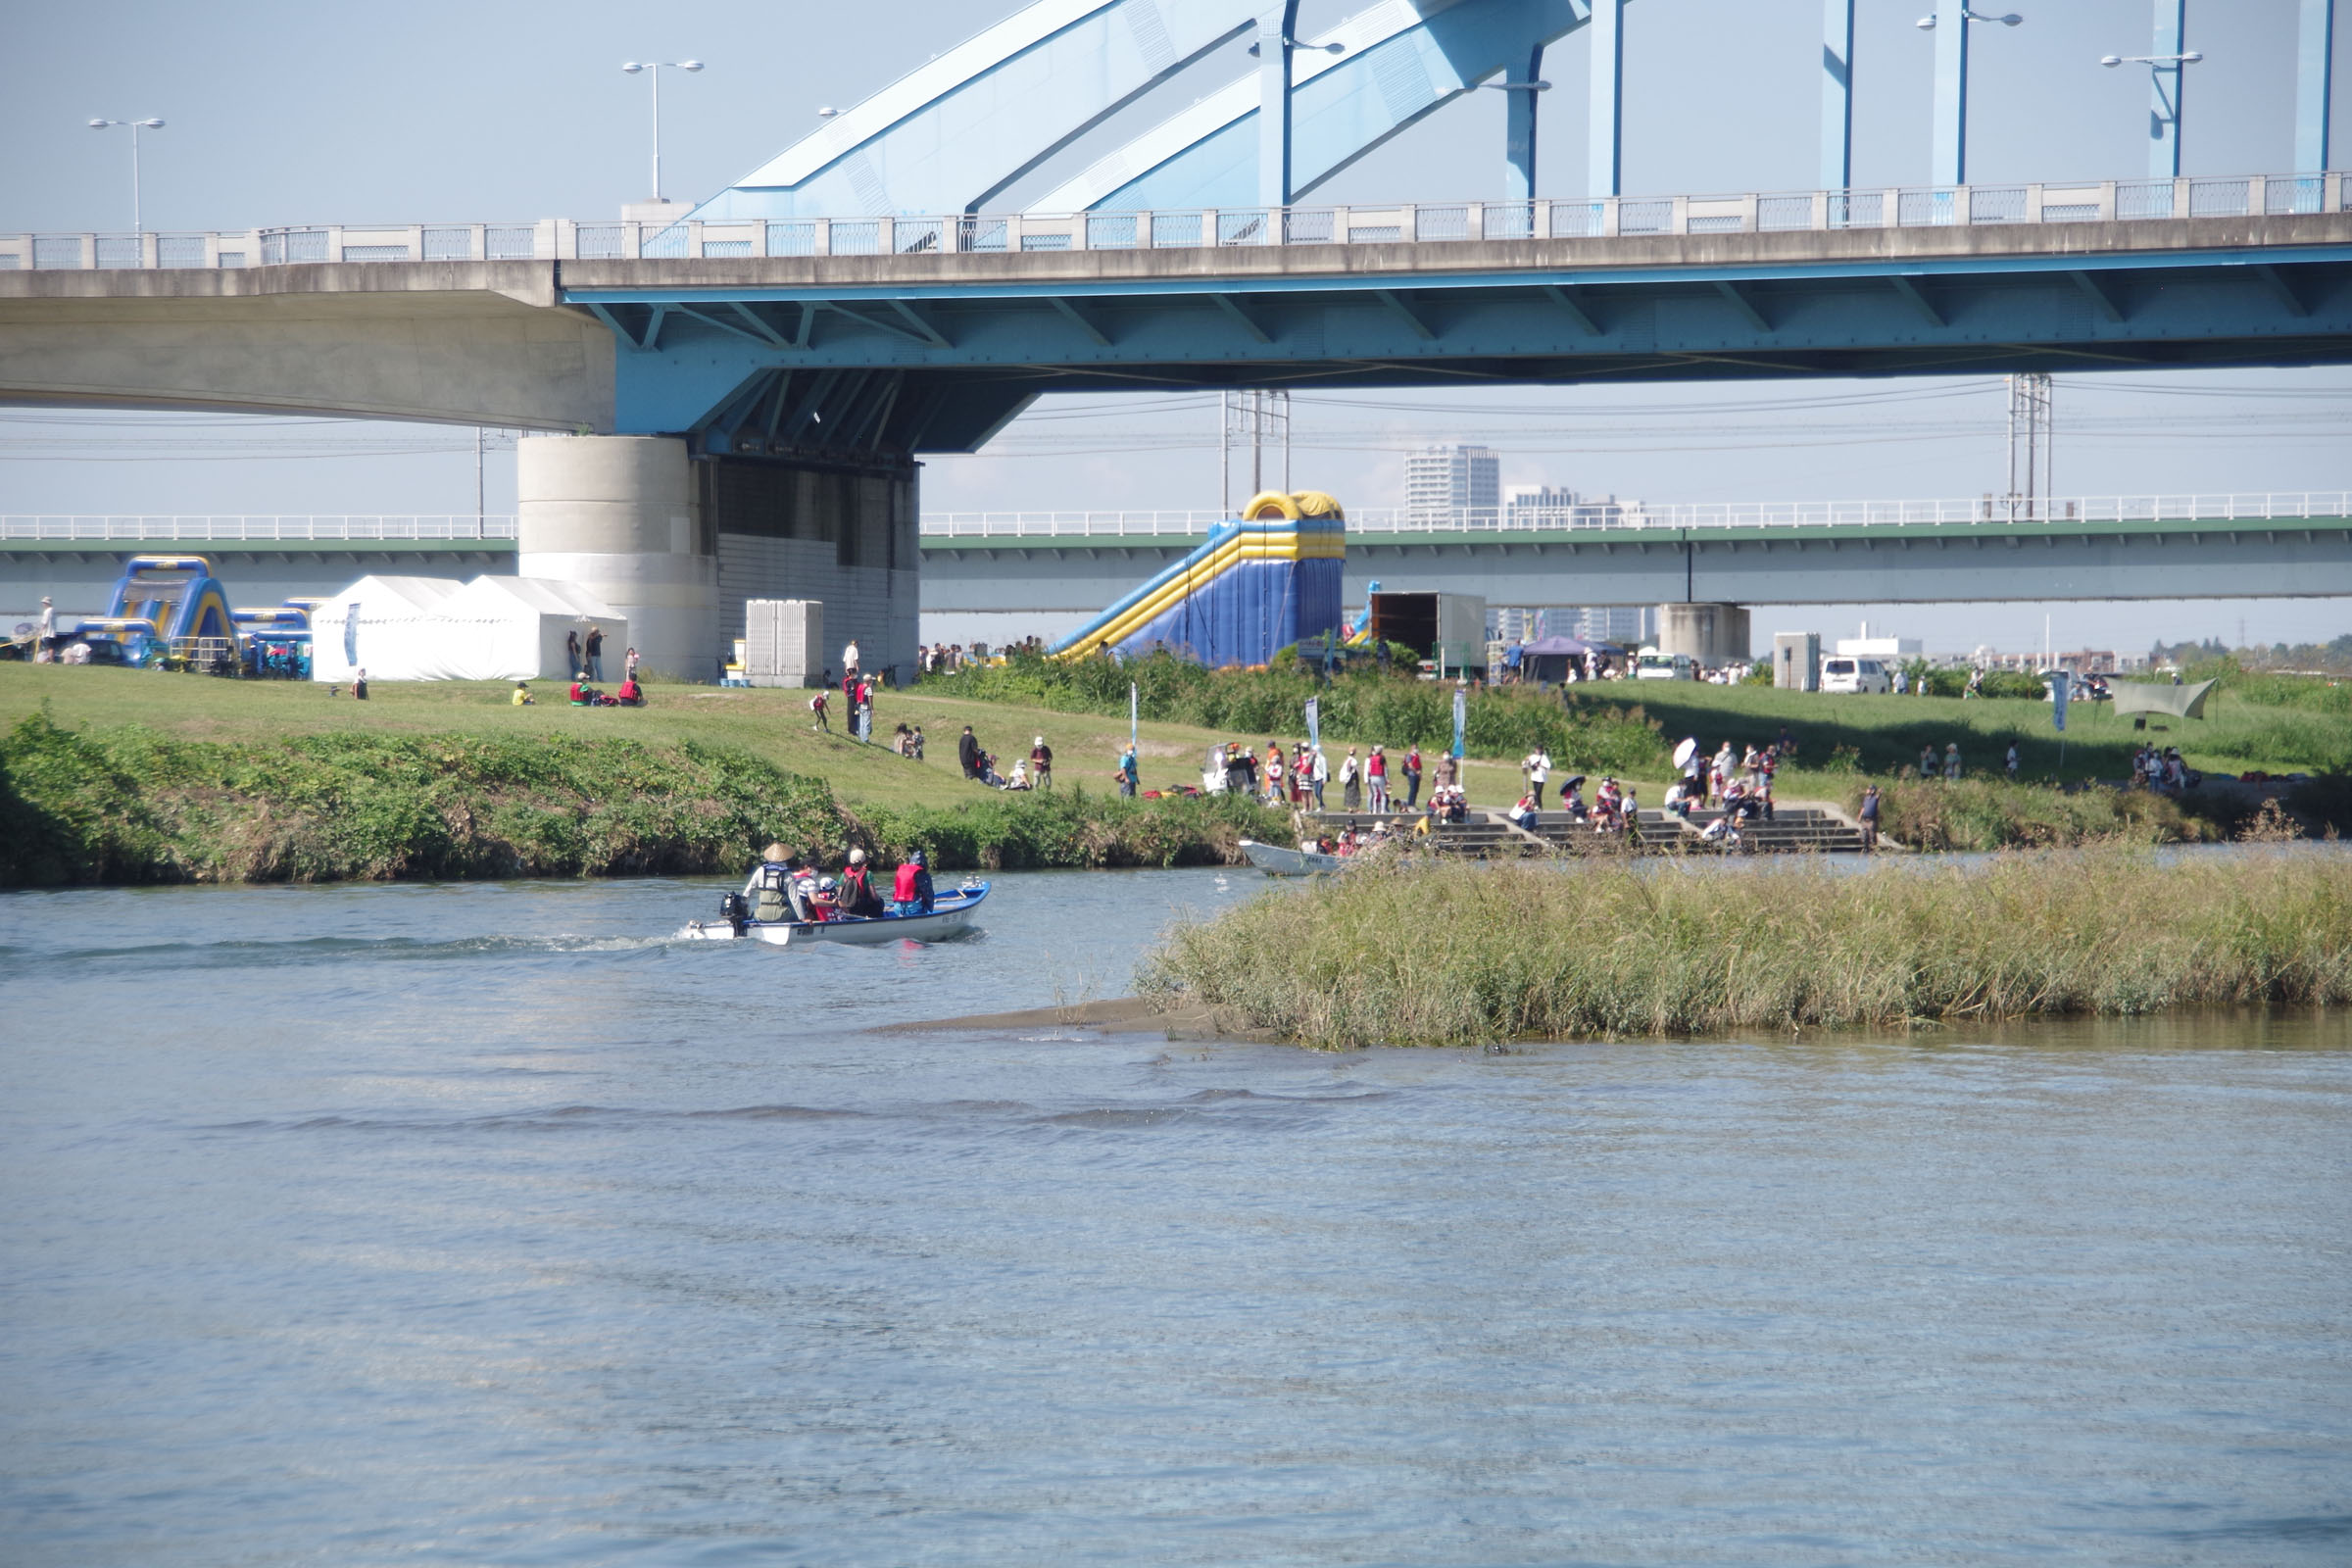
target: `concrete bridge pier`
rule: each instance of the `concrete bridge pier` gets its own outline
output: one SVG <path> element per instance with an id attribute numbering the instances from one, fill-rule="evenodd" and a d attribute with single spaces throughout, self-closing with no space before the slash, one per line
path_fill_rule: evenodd
<path id="1" fill-rule="evenodd" d="M 529 437 L 517 443 L 517 573 L 573 582 L 606 602 L 628 621 L 628 636 L 648 672 L 704 682 L 717 679 L 720 647 L 716 557 L 699 510 L 687 445 L 682 439 L 655 436 Z M 615 680 L 622 649 L 607 649 L 605 669 Z"/>
<path id="2" fill-rule="evenodd" d="M 856 640 L 867 671 L 888 671 L 902 685 L 912 678 L 918 632 L 919 581 L 917 466 L 906 457 L 873 453 L 783 457 L 693 456 L 686 439 L 664 436 L 526 438 L 517 445 L 517 572 L 577 582 L 625 615 L 646 669 L 687 680 L 714 681 L 742 631 L 747 598 L 807 598 L 825 604 L 826 658 L 838 674 L 841 646 Z"/>
<path id="3" fill-rule="evenodd" d="M 1748 608 L 1737 605 L 1699 602 L 1680 602 L 1661 605 L 1658 649 L 1663 655 L 1686 654 L 1702 665 L 1710 666 L 1748 660 L 1752 651 Z"/>

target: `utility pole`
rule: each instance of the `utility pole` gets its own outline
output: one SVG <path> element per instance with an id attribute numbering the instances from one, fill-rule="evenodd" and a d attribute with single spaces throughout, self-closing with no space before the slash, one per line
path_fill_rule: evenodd
<path id="1" fill-rule="evenodd" d="M 2046 371 L 2009 374 L 2007 513 L 2010 520 L 2037 520 L 2048 510 L 2051 498 L 2052 379 Z"/>
<path id="2" fill-rule="evenodd" d="M 1247 446 L 1250 456 L 1250 497 L 1266 489 L 1267 449 L 1279 438 L 1282 486 L 1287 494 L 1291 485 L 1290 395 L 1287 391 L 1250 389 L 1224 392 L 1221 399 L 1220 474 L 1220 508 L 1230 515 L 1235 509 L 1231 486 L 1235 448 Z"/>

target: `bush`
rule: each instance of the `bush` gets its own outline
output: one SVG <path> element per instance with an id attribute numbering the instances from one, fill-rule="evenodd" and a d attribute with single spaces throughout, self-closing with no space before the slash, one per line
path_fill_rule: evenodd
<path id="1" fill-rule="evenodd" d="M 177 742 L 135 728 L 89 734 L 62 730 L 41 711 L 0 739 L 0 886 L 203 881 L 325 881 L 736 872 L 769 840 L 836 855 L 854 844 L 895 855 L 921 844 L 942 869 L 1240 862 L 1240 837 L 1280 838 L 1287 818 L 1238 799 L 1128 801 L 1073 790 L 989 797 L 954 808 L 848 813 L 823 782 L 787 773 L 747 753 L 693 743 L 662 748 L 628 740 L 332 733 L 267 743 Z"/>
<path id="2" fill-rule="evenodd" d="M 1981 690 L 1983 697 L 2040 701 L 2047 695 L 2044 682 L 2036 675 L 2023 671 L 1993 670 L 1985 673 Z"/>
<path id="3" fill-rule="evenodd" d="M 2194 1005 L 2339 1005 L 2352 1001 L 2352 860 L 2292 851 L 2164 864 L 2146 854 L 2111 845 L 2090 851 L 2003 856 L 1975 868 L 1892 864 L 1849 874 L 1799 861 L 1742 876 L 1733 897 L 1721 879 L 1606 862 L 1566 869 L 1555 865 L 1371 864 L 1301 889 L 1271 892 L 1210 923 L 1178 928 L 1137 976 L 1140 989 L 1162 1007 L 1203 1004 L 1229 1009 L 1236 1023 L 1316 1046 L 1464 1045 L 1502 1040 L 1707 1034 L 2042 1014 L 2134 1014 Z"/>
<path id="4" fill-rule="evenodd" d="M 2171 798 L 2143 792 L 2091 788 L 2073 790 L 1981 777 L 1949 782 L 1907 778 L 1881 785 L 1882 830 L 1894 841 L 1924 851 L 1986 851 L 2018 847 L 2061 847 L 2119 836 L 2144 843 L 2176 842 L 2209 837 L 2208 825 L 2185 814 Z M 1859 808 L 1864 780 L 1850 776 L 1842 794 L 1849 813 Z"/>

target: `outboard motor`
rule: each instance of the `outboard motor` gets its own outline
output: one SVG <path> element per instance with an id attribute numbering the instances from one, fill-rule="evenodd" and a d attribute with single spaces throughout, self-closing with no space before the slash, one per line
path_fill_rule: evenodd
<path id="1" fill-rule="evenodd" d="M 741 892 L 730 891 L 722 895 L 720 912 L 729 924 L 735 936 L 740 938 L 746 935 L 749 921 L 749 906 Z"/>

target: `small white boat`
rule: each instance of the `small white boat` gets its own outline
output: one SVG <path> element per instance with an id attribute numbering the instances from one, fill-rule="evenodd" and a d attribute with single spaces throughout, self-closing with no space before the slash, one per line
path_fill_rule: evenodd
<path id="1" fill-rule="evenodd" d="M 1245 838 L 1239 841 L 1243 851 L 1252 864 L 1268 875 L 1295 876 L 1345 869 L 1351 863 L 1349 858 L 1266 844 Z"/>
<path id="2" fill-rule="evenodd" d="M 762 921 L 747 917 L 690 921 L 678 934 L 681 939 L 713 941 L 752 940 L 778 946 L 818 942 L 874 945 L 903 940 L 933 942 L 950 939 L 968 930 L 974 913 L 991 889 L 989 882 L 979 881 L 935 894 L 931 912 L 913 914 L 887 914 L 871 917 L 846 916 L 819 922 Z"/>

